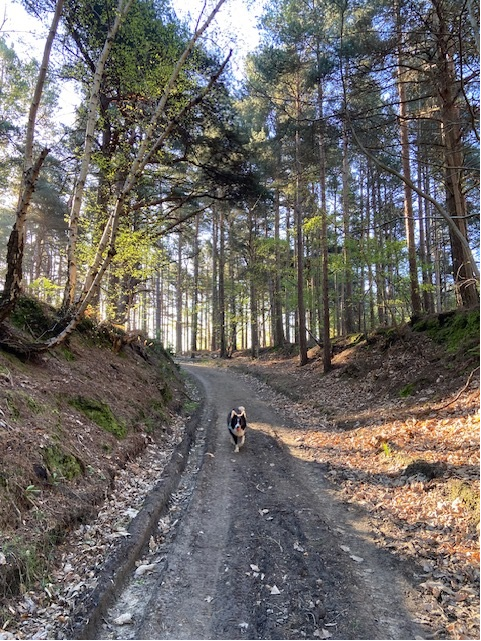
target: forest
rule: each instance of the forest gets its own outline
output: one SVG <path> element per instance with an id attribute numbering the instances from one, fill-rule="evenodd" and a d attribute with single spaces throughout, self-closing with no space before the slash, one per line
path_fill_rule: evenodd
<path id="1" fill-rule="evenodd" d="M 63 342 L 85 317 L 157 338 L 176 355 L 212 351 L 225 358 L 241 348 L 256 357 L 262 348 L 294 347 L 305 365 L 309 345 L 318 344 L 323 349 L 324 371 L 330 370 L 332 338 L 405 322 L 410 318 L 479 304 L 479 7 L 476 0 L 266 0 L 259 23 L 260 44 L 247 55 L 242 80 L 235 79 L 231 65 L 236 53 L 225 46 L 214 21 L 233 0 L 207 4 L 193 22 L 179 18 L 169 0 L 21 0 L 23 7 L 41 22 L 46 33 L 42 60 L 18 55 L 3 26 L 0 35 L 0 179 L 3 195 L 0 207 L 0 267 L 4 283 L 0 301 L 1 344 L 22 350 L 22 341 L 5 328 L 22 295 L 32 295 L 55 308 L 57 322 L 24 349 L 43 351 Z M 71 124 L 58 121 L 61 88 L 74 85 L 80 98 Z"/>

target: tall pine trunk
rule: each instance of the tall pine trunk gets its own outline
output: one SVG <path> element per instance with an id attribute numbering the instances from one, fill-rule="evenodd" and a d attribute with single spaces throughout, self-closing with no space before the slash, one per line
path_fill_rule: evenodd
<path id="1" fill-rule="evenodd" d="M 401 154 L 403 174 L 410 183 L 411 177 L 409 132 L 407 116 L 406 83 L 406 75 L 403 65 L 402 54 L 404 47 L 403 28 L 399 0 L 395 0 L 395 7 L 397 26 L 397 83 L 399 102 L 399 121 L 401 148 Z M 408 256 L 410 284 L 410 295 L 413 314 L 417 315 L 421 313 L 421 303 L 418 278 L 414 228 L 413 197 L 413 192 L 408 182 L 404 182 L 404 216 Z"/>
<path id="2" fill-rule="evenodd" d="M 257 289 L 254 269 L 256 262 L 255 240 L 257 235 L 257 225 L 255 215 L 251 208 L 249 210 L 248 218 L 249 232 L 249 261 L 250 277 L 249 281 L 250 307 L 250 325 L 251 347 L 251 354 L 252 358 L 257 359 L 259 355 L 259 338 Z"/>
<path id="3" fill-rule="evenodd" d="M 285 344 L 285 339 L 282 316 L 282 300 L 281 277 L 281 263 L 280 234 L 280 205 L 279 190 L 276 190 L 275 203 L 275 210 L 274 231 L 276 244 L 275 245 L 275 258 L 276 268 L 274 276 L 273 293 L 273 322 L 274 346 L 281 347 Z"/>
<path id="4" fill-rule="evenodd" d="M 183 301 L 182 299 L 183 287 L 182 258 L 183 242 L 182 232 L 178 232 L 177 260 L 176 287 L 176 349 L 175 347 L 176 354 L 180 355 L 183 350 L 183 340 L 182 342 L 183 326 L 182 320 L 183 312 Z"/>
<path id="5" fill-rule="evenodd" d="M 304 296 L 304 254 L 303 231 L 303 221 L 301 195 L 302 177 L 302 171 L 300 153 L 300 127 L 301 107 L 300 84 L 299 71 L 297 71 L 296 82 L 296 120 L 295 143 L 295 165 L 296 169 L 295 182 L 295 193 L 294 210 L 296 233 L 296 242 L 297 288 L 298 330 L 299 353 L 300 365 L 304 365 L 308 363 L 307 348 L 307 339 L 306 320 Z"/>
<path id="6" fill-rule="evenodd" d="M 450 37 L 445 15 L 445 8 L 441 0 L 431 0 L 435 10 L 434 21 L 436 48 L 437 72 L 436 76 L 438 97 L 440 108 L 441 128 L 444 154 L 447 209 L 462 236 L 467 239 L 466 210 L 466 201 L 463 189 L 463 173 L 464 159 L 459 108 L 457 103 L 458 87 L 454 63 L 453 41 Z M 450 229 L 453 266 L 453 273 L 459 305 L 469 306 L 479 305 L 479 296 L 477 278 L 477 268 L 473 263 L 473 258 L 456 234 Z"/>
<path id="7" fill-rule="evenodd" d="M 191 356 L 193 359 L 198 348 L 197 344 L 198 324 L 198 312 L 199 290 L 199 213 L 195 217 L 194 241 L 193 246 L 193 283 L 192 300 L 191 323 L 191 340 L 190 342 Z"/>
<path id="8" fill-rule="evenodd" d="M 319 141 L 319 178 L 321 202 L 321 237 L 320 241 L 322 258 L 322 268 L 321 284 L 323 316 L 322 333 L 323 355 L 323 369 L 326 374 L 331 368 L 331 350 L 330 327 L 329 292 L 329 277 L 328 230 L 326 188 L 326 157 L 323 114 L 323 91 L 322 80 L 319 80 L 318 89 Z"/>
<path id="9" fill-rule="evenodd" d="M 343 249 L 344 269 L 343 306 L 344 310 L 343 323 L 343 334 L 349 334 L 354 332 L 353 297 L 351 246 L 350 217 L 350 200 L 349 196 L 350 192 L 349 184 L 350 174 L 348 152 L 348 141 L 346 124 L 344 118 L 343 123 L 342 150 L 343 155 L 342 164 L 342 200 L 343 222 L 343 232 L 344 238 Z"/>
<path id="10" fill-rule="evenodd" d="M 218 349 L 218 317 L 219 303 L 218 280 L 218 242 L 219 232 L 218 217 L 216 208 L 213 208 L 212 217 L 212 308 L 211 312 L 212 316 L 211 323 L 212 327 L 211 342 L 211 351 L 214 352 Z"/>
<path id="11" fill-rule="evenodd" d="M 225 359 L 227 355 L 226 342 L 226 311 L 225 288 L 225 217 L 222 208 L 220 212 L 219 229 L 220 242 L 219 251 L 219 276 L 218 280 L 219 286 L 218 294 L 219 306 L 219 339 L 220 357 Z"/>

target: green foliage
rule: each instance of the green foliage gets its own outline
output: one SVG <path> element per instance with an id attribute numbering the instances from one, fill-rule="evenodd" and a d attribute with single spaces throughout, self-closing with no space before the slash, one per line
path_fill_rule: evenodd
<path id="1" fill-rule="evenodd" d="M 49 550 L 40 550 L 34 542 L 28 542 L 20 537 L 8 541 L 0 543 L 0 550 L 6 558 L 7 566 L 6 568 L 7 572 L 0 574 L 0 597 L 7 597 L 18 593 L 19 586 L 24 591 L 28 591 L 33 585 L 45 572 L 49 561 Z"/>
<path id="2" fill-rule="evenodd" d="M 47 407 L 29 394 L 21 390 L 11 391 L 9 390 L 5 395 L 5 399 L 6 405 L 13 419 L 17 419 L 28 414 L 32 414 L 36 415 L 46 411 Z"/>
<path id="3" fill-rule="evenodd" d="M 31 484 L 25 488 L 25 496 L 29 499 L 33 496 L 37 496 L 41 493 L 41 489 L 37 488 L 34 484 Z"/>
<path id="4" fill-rule="evenodd" d="M 31 396 L 26 394 L 22 396 L 29 410 L 34 414 L 39 414 L 45 411 L 46 407 L 41 403 Z"/>
<path id="5" fill-rule="evenodd" d="M 59 475 L 67 480 L 71 480 L 81 475 L 83 470 L 82 465 L 77 457 L 71 454 L 64 453 L 58 445 L 52 445 L 42 449 L 42 455 L 45 465 L 50 472 L 52 477 L 53 478 L 57 479 Z"/>
<path id="6" fill-rule="evenodd" d="M 414 393 L 415 386 L 413 383 L 409 383 L 403 387 L 399 392 L 399 396 L 402 398 L 406 398 L 410 396 Z"/>
<path id="7" fill-rule="evenodd" d="M 5 396 L 5 403 L 8 410 L 10 414 L 12 419 L 17 420 L 20 416 L 20 410 L 16 401 L 17 400 L 12 392 L 8 391 Z"/>
<path id="8" fill-rule="evenodd" d="M 353 346 L 357 345 L 366 339 L 366 335 L 363 333 L 356 333 L 348 336 L 347 338 L 349 346 Z"/>
<path id="9" fill-rule="evenodd" d="M 463 353 L 472 356 L 479 356 L 480 315 L 479 308 L 470 310 L 458 310 L 454 311 L 418 319 L 413 319 L 412 324 L 413 331 L 422 332 L 426 332 L 429 337 L 436 342 L 445 345 L 448 352 L 453 354 L 458 353 Z"/>
<path id="10" fill-rule="evenodd" d="M 75 356 L 66 346 L 62 345 L 61 345 L 59 349 L 60 352 L 63 356 L 67 362 L 71 362 L 75 361 L 76 357 Z"/>
<path id="11" fill-rule="evenodd" d="M 103 402 L 81 396 L 78 396 L 70 400 L 70 404 L 102 428 L 120 439 L 124 438 L 127 433 L 127 429 L 125 425 L 116 419 L 109 406 Z"/>
<path id="12" fill-rule="evenodd" d="M 43 276 L 31 282 L 29 286 L 29 291 L 35 296 L 44 300 L 49 299 L 53 297 L 58 297 L 62 291 L 62 287 L 52 282 L 49 278 Z"/>
<path id="13" fill-rule="evenodd" d="M 21 296 L 18 301 L 16 306 L 10 318 L 13 325 L 38 337 L 50 331 L 55 323 L 54 309 L 48 307 L 35 298 L 27 296 Z"/>
<path id="14" fill-rule="evenodd" d="M 153 243 L 153 241 L 147 230 L 138 230 L 134 231 L 126 229 L 119 233 L 116 245 L 116 253 L 112 263 L 112 269 L 119 278 L 123 278 L 127 275 L 133 281 L 144 281 L 155 272 L 158 264 L 158 260 L 162 253 Z"/>
<path id="15" fill-rule="evenodd" d="M 143 429 L 149 434 L 153 434 L 158 430 L 160 426 L 165 426 L 166 422 L 168 422 L 168 412 L 166 411 L 166 407 L 163 401 L 157 401 L 153 400 L 141 410 L 139 417 L 140 422 L 143 424 Z"/>
<path id="16" fill-rule="evenodd" d="M 198 401 L 188 400 L 184 403 L 182 410 L 183 408 L 183 412 L 187 415 L 190 415 L 196 410 L 199 405 Z"/>
<path id="17" fill-rule="evenodd" d="M 471 487 L 468 483 L 458 479 L 454 479 L 450 481 L 448 492 L 450 500 L 453 501 L 457 499 L 461 500 L 467 509 L 470 515 L 470 520 L 477 525 L 479 524 L 480 512 L 480 497 L 478 492 L 475 487 Z"/>
<path id="18" fill-rule="evenodd" d="M 382 441 L 380 445 L 381 449 L 385 456 L 389 458 L 392 457 L 394 453 L 388 441 Z"/>

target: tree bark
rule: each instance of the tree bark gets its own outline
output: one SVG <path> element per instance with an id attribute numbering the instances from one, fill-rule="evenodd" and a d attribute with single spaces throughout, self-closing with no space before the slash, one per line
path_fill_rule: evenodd
<path id="1" fill-rule="evenodd" d="M 401 12 L 399 0 L 395 0 L 394 5 L 397 25 L 397 84 L 399 100 L 399 123 L 403 174 L 411 183 L 410 151 L 405 80 L 405 73 L 403 69 L 402 53 L 404 49 L 403 27 L 401 17 Z M 418 278 L 414 226 L 413 199 L 413 192 L 408 182 L 404 182 L 404 217 L 408 255 L 411 305 L 413 314 L 417 315 L 421 313 L 421 303 Z"/>
<path id="2" fill-rule="evenodd" d="M 280 241 L 280 213 L 279 190 L 276 189 L 275 201 L 274 222 L 275 252 L 275 260 L 276 268 L 274 276 L 273 291 L 273 313 L 274 317 L 273 321 L 274 343 L 275 347 L 282 347 L 285 343 L 285 339 L 282 316 L 282 303 L 281 280 L 281 253 L 279 241 Z"/>
<path id="3" fill-rule="evenodd" d="M 354 332 L 353 301 L 352 271 L 351 252 L 350 211 L 349 195 L 350 191 L 349 186 L 350 170 L 349 168 L 347 126 L 343 120 L 343 149 L 342 172 L 342 200 L 343 222 L 343 232 L 344 238 L 343 247 L 344 269 L 344 285 L 343 292 L 344 306 L 343 333 L 348 334 Z"/>
<path id="4" fill-rule="evenodd" d="M 191 323 L 191 343 L 190 347 L 191 351 L 191 358 L 194 358 L 198 348 L 197 344 L 198 324 L 198 313 L 199 291 L 199 213 L 195 217 L 194 241 L 193 246 L 193 283 L 192 300 Z"/>
<path id="5" fill-rule="evenodd" d="M 182 318 L 183 306 L 183 301 L 182 297 L 183 289 L 182 259 L 183 239 L 182 234 L 179 230 L 178 237 L 177 258 L 176 290 L 176 354 L 182 354 L 183 348 L 182 340 L 183 328 Z"/>
<path id="6" fill-rule="evenodd" d="M 17 206 L 15 223 L 9 238 L 7 249 L 7 267 L 4 288 L 0 300 L 0 322 L 4 321 L 12 312 L 22 288 L 25 232 L 28 210 L 41 168 L 50 149 L 43 149 L 35 161 L 33 157 L 33 151 L 36 121 L 49 63 L 52 46 L 55 38 L 64 4 L 64 0 L 57 0 L 53 18 L 45 45 L 41 64 L 29 112 L 25 144 L 23 171 Z"/>
<path id="7" fill-rule="evenodd" d="M 220 358 L 226 358 L 227 354 L 226 343 L 226 311 L 225 288 L 225 220 L 224 213 L 221 208 L 220 214 L 219 227 L 220 244 L 219 242 L 219 276 L 218 280 L 219 284 L 219 338 Z"/>
<path id="8" fill-rule="evenodd" d="M 328 223 L 326 189 L 326 157 L 323 114 L 324 112 L 323 101 L 324 103 L 322 80 L 319 80 L 317 97 L 318 103 L 319 127 L 319 178 L 321 201 L 320 205 L 321 211 L 321 239 L 320 239 L 322 258 L 322 270 L 321 283 L 323 316 L 322 333 L 323 355 L 323 370 L 325 374 L 330 370 L 332 365 L 331 356 L 330 321 L 329 296 L 329 266 L 328 243 Z"/>
<path id="9" fill-rule="evenodd" d="M 87 120 L 84 141 L 84 147 L 81 164 L 71 201 L 67 253 L 67 276 L 62 307 L 64 315 L 74 303 L 77 280 L 77 259 L 76 254 L 80 213 L 86 181 L 91 159 L 95 128 L 97 121 L 100 96 L 100 89 L 106 63 L 108 59 L 116 36 L 126 15 L 131 7 L 133 0 L 119 0 L 114 22 L 108 32 L 103 48 L 96 65 L 87 108 Z"/>
<path id="10" fill-rule="evenodd" d="M 297 288 L 298 331 L 299 353 L 300 366 L 308 364 L 307 345 L 306 318 L 304 296 L 304 257 L 303 224 L 301 189 L 302 180 L 301 171 L 302 171 L 300 153 L 300 126 L 301 104 L 299 69 L 296 74 L 296 120 L 295 143 L 295 182 L 294 211 L 296 234 L 296 242 Z"/>
<path id="11" fill-rule="evenodd" d="M 477 288 L 479 277 L 473 258 L 466 249 L 466 244 L 461 242 L 460 235 L 467 240 L 466 202 L 462 184 L 464 160 L 459 108 L 457 102 L 458 91 L 454 63 L 454 55 L 447 22 L 445 17 L 443 3 L 438 0 L 432 0 L 435 11 L 434 22 L 437 62 L 436 86 L 439 100 L 445 169 L 446 193 L 446 207 L 460 234 L 456 234 L 450 229 L 453 266 L 453 273 L 459 305 L 470 307 L 479 304 L 479 293 Z"/>

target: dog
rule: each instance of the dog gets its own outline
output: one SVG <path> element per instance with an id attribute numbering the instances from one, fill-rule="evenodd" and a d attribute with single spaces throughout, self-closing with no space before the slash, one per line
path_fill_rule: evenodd
<path id="1" fill-rule="evenodd" d="M 227 416 L 227 426 L 234 442 L 236 453 L 240 451 L 240 447 L 244 446 L 247 423 L 246 411 L 244 407 L 240 405 L 240 407 L 232 409 Z"/>

